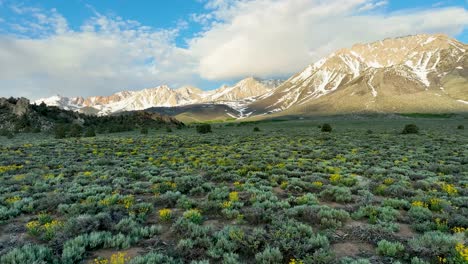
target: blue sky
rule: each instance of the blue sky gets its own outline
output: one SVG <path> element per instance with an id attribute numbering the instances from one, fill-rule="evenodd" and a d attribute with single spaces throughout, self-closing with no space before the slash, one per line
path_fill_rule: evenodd
<path id="1" fill-rule="evenodd" d="M 194 0 L 151 1 L 147 0 L 141 1 L 135 5 L 135 1 L 127 0 L 101 0 L 97 1 L 75 0 L 46 0 L 36 1 L 26 0 L 24 1 L 15 1 L 17 6 L 34 7 L 39 7 L 45 9 L 55 9 L 67 19 L 72 29 L 77 30 L 88 19 L 95 16 L 96 12 L 107 15 L 114 16 L 119 16 L 125 19 L 134 20 L 139 22 L 144 25 L 155 28 L 172 28 L 177 27 L 180 22 L 186 22 L 191 14 L 203 12 L 204 8 L 203 2 Z M 177 45 L 186 46 L 185 39 L 191 37 L 203 28 L 197 23 L 192 23 L 190 26 L 183 30 L 182 34 L 177 39 Z M 18 19 L 17 14 L 7 7 L 0 9 L 0 17 L 5 17 L 13 19 Z M 9 30 L 3 25 L 3 30 Z"/>
<path id="2" fill-rule="evenodd" d="M 193 85 L 206 89 L 212 89 L 224 84 L 231 84 L 245 77 L 252 76 L 263 78 L 286 78 L 318 59 L 337 49 L 350 46 L 357 42 L 373 41 L 388 37 L 424 33 L 445 33 L 463 42 L 468 43 L 468 0 L 429 1 L 425 0 L 402 1 L 398 0 L 184 0 L 158 1 L 102 0 L 0 0 L 0 51 L 0 97 L 9 95 L 33 97 L 46 96 L 57 93 L 65 95 L 79 95 L 108 94 L 126 89 L 139 89 L 167 84 L 175 88 L 184 85 Z"/>

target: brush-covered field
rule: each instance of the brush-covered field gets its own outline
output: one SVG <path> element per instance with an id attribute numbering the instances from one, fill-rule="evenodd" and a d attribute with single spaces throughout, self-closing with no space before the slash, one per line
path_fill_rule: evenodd
<path id="1" fill-rule="evenodd" d="M 47 134 L 25 134 L 12 139 L 0 138 L 0 263 L 110 263 L 114 264 L 131 263 L 327 263 L 359 264 L 372 263 L 468 263 L 468 129 L 467 118 L 413 118 L 391 119 L 357 119 L 350 121 L 340 119 L 273 122 L 240 125 L 213 124 L 211 134 L 197 134 L 193 127 L 168 132 L 164 130 L 151 130 L 147 136 L 138 132 L 97 136 L 92 138 L 58 140 Z M 419 134 L 401 135 L 404 124 L 414 123 L 421 129 Z M 329 122 L 334 130 L 330 133 L 322 132 L 318 125 Z M 463 124 L 467 129 L 457 129 Z"/>

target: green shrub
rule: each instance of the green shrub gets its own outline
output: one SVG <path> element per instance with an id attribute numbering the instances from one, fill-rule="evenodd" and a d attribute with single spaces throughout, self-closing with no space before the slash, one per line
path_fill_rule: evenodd
<path id="1" fill-rule="evenodd" d="M 34 245 L 28 244 L 20 248 L 16 248 L 12 250 L 4 255 L 0 257 L 0 263 L 5 264 L 9 264 L 32 263 L 52 263 L 52 250 L 48 248 L 41 245 Z"/>
<path id="2" fill-rule="evenodd" d="M 142 129 L 141 127 L 140 133 L 144 135 L 147 135 L 149 132 L 147 127 L 143 127 Z"/>
<path id="3" fill-rule="evenodd" d="M 96 137 L 96 133 L 94 128 L 90 127 L 92 128 L 88 128 L 85 133 L 84 136 L 85 137 L 89 138 L 92 137 Z"/>
<path id="4" fill-rule="evenodd" d="M 411 264 L 430 264 L 430 263 L 423 260 L 417 257 L 413 257 L 411 260 Z"/>
<path id="5" fill-rule="evenodd" d="M 271 234 L 273 234 L 269 246 L 279 248 L 284 253 L 288 255 L 292 255 L 298 258 L 310 257 L 320 249 L 328 249 L 329 245 L 329 242 L 326 236 L 314 232 L 310 226 L 292 219 L 276 219 L 273 223 Z"/>
<path id="6" fill-rule="evenodd" d="M 69 135 L 70 137 L 74 137 L 78 138 L 82 136 L 83 132 L 83 127 L 77 124 L 73 124 L 70 128 Z"/>
<path id="7" fill-rule="evenodd" d="M 318 213 L 318 217 L 320 218 L 320 223 L 322 227 L 329 228 L 339 228 L 341 227 L 343 222 L 350 218 L 349 213 L 343 210 L 339 209 L 335 209 L 326 207 L 322 207 Z"/>
<path id="8" fill-rule="evenodd" d="M 66 138 L 67 134 L 67 127 L 64 125 L 57 125 L 54 130 L 55 138 L 57 139 L 61 139 Z"/>
<path id="9" fill-rule="evenodd" d="M 209 124 L 201 124 L 196 126 L 196 131 L 201 134 L 205 134 L 210 133 L 212 132 L 211 125 Z"/>
<path id="10" fill-rule="evenodd" d="M 410 203 L 408 201 L 401 199 L 387 198 L 383 200 L 382 205 L 385 206 L 391 207 L 395 209 L 406 209 L 410 207 Z"/>
<path id="11" fill-rule="evenodd" d="M 14 138 L 14 134 L 10 131 L 6 130 L 0 130 L 0 136 L 3 136 L 9 139 L 10 139 Z"/>
<path id="12" fill-rule="evenodd" d="M 335 186 L 331 186 L 329 187 L 328 187 L 320 193 L 320 197 L 321 197 L 332 200 L 338 202 L 348 202 L 352 200 L 352 195 L 350 189 L 346 187 Z"/>
<path id="13" fill-rule="evenodd" d="M 192 222 L 193 223 L 197 224 L 201 224 L 203 220 L 203 218 L 200 211 L 196 209 L 192 209 L 183 213 L 183 217 L 188 220 Z"/>
<path id="14" fill-rule="evenodd" d="M 340 264 L 371 264 L 371 262 L 367 259 L 354 259 L 346 257 L 342 259 L 341 260 Z"/>
<path id="15" fill-rule="evenodd" d="M 418 134 L 419 132 L 419 128 L 414 124 L 409 124 L 405 126 L 402 132 L 402 134 Z"/>
<path id="16" fill-rule="evenodd" d="M 332 132 L 333 129 L 332 128 L 330 124 L 326 123 L 321 126 L 321 131 L 324 132 Z"/>
<path id="17" fill-rule="evenodd" d="M 255 132 L 259 132 L 261 130 L 257 127 L 254 127 L 253 131 Z"/>
<path id="18" fill-rule="evenodd" d="M 458 125 L 457 129 L 462 130 L 464 130 L 464 126 L 462 125 Z"/>
<path id="19" fill-rule="evenodd" d="M 405 248 L 404 245 L 398 242 L 390 242 L 386 240 L 382 240 L 378 242 L 378 246 L 376 250 L 379 255 L 381 255 L 391 257 L 395 257 L 404 251 Z"/>
<path id="20" fill-rule="evenodd" d="M 134 258 L 129 261 L 129 264 L 138 264 L 157 263 L 166 263 L 168 264 L 177 263 L 173 258 L 160 253 L 154 252 L 152 252 L 142 256 L 138 256 Z"/>
<path id="21" fill-rule="evenodd" d="M 438 256 L 447 256 L 452 252 L 456 245 L 458 241 L 455 237 L 448 234 L 443 233 L 439 231 L 431 231 L 425 233 L 421 236 L 415 238 L 409 241 L 409 245 L 412 250 L 418 254 L 422 256 L 430 257 L 435 259 Z"/>
<path id="22" fill-rule="evenodd" d="M 236 264 L 241 263 L 239 259 L 239 255 L 234 253 L 227 253 L 223 255 L 223 264 Z"/>
<path id="23" fill-rule="evenodd" d="M 273 264 L 282 263 L 283 257 L 281 251 L 277 248 L 266 247 L 263 251 L 256 254 L 255 257 L 256 263 L 263 264 Z"/>
<path id="24" fill-rule="evenodd" d="M 173 131 L 171 127 L 166 127 L 166 132 L 168 133 L 172 133 Z"/>

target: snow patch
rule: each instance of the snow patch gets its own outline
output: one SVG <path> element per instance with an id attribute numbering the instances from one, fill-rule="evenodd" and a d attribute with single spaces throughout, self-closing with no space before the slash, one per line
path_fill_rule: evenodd
<path id="1" fill-rule="evenodd" d="M 297 82 L 302 81 L 308 78 L 312 75 L 314 70 L 314 66 L 310 65 L 302 72 L 296 77 L 291 80 L 292 83 L 296 83 Z"/>
<path id="2" fill-rule="evenodd" d="M 421 45 L 426 45 L 432 42 L 438 38 L 434 37 L 430 37 Z"/>
<path id="3" fill-rule="evenodd" d="M 341 55 L 339 56 L 342 60 L 348 67 L 353 73 L 353 78 L 357 78 L 360 74 L 360 65 L 359 61 L 354 60 L 348 56 L 344 55 Z"/>
<path id="4" fill-rule="evenodd" d="M 413 64 L 413 61 L 408 61 L 405 63 L 408 67 L 412 69 L 413 72 L 426 87 L 430 87 L 430 82 L 427 77 L 427 76 L 430 71 L 428 68 L 428 65 L 432 56 L 432 52 L 426 52 L 428 53 L 423 53 L 420 58 L 416 65 Z"/>
<path id="5" fill-rule="evenodd" d="M 373 78 L 374 80 L 375 75 L 371 75 L 373 76 L 369 79 L 368 84 L 371 89 L 372 89 L 372 93 L 373 97 L 377 97 L 378 93 L 374 86 L 372 84 Z"/>
<path id="6" fill-rule="evenodd" d="M 376 61 L 372 61 L 367 64 L 367 65 L 372 68 L 382 68 L 383 66 L 379 63 Z"/>

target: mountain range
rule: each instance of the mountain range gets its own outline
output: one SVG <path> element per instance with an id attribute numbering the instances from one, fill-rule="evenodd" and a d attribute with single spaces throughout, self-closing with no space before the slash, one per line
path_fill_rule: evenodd
<path id="1" fill-rule="evenodd" d="M 415 35 L 398 38 L 393 38 L 366 44 L 357 44 L 350 48 L 340 50 L 310 65 L 287 80 L 268 80 L 264 81 L 251 77 L 245 79 L 233 86 L 225 86 L 212 91 L 204 91 L 195 87 L 188 86 L 177 89 L 172 89 L 165 85 L 139 91 L 123 91 L 110 96 L 100 96 L 85 98 L 80 97 L 70 98 L 57 96 L 36 100 L 37 105 L 42 102 L 65 109 L 101 115 L 107 115 L 119 112 L 150 109 L 167 112 L 164 108 L 179 108 L 175 111 L 179 115 L 185 111 L 190 111 L 190 106 L 224 112 L 219 118 L 242 118 L 256 116 L 265 116 L 356 113 L 437 112 L 468 112 L 468 45 L 443 35 Z M 223 109 L 209 105 L 224 105 Z M 203 120 L 193 117 L 194 120 Z"/>
<path id="2" fill-rule="evenodd" d="M 250 77 L 239 82 L 233 86 L 224 85 L 218 89 L 210 91 L 203 91 L 198 88 L 190 86 L 186 86 L 176 89 L 172 89 L 166 85 L 156 87 L 137 91 L 125 91 L 114 94 L 110 96 L 97 96 L 85 98 L 81 97 L 76 97 L 70 98 L 57 95 L 49 98 L 43 98 L 35 101 L 36 104 L 44 103 L 50 106 L 56 106 L 63 109 L 95 114 L 102 115 L 107 115 L 127 111 L 136 111 L 156 107 L 171 107 L 184 106 L 198 104 L 225 104 L 242 113 L 242 109 L 254 101 L 260 96 L 272 91 L 284 81 L 280 80 L 260 80 Z"/>

